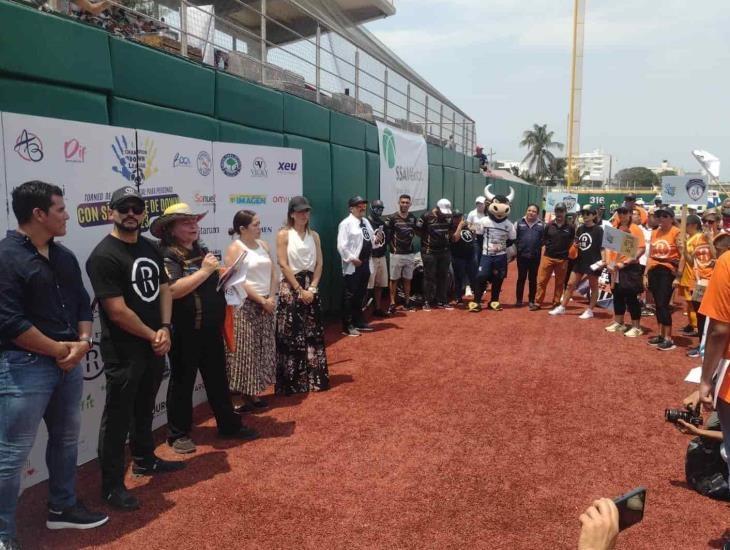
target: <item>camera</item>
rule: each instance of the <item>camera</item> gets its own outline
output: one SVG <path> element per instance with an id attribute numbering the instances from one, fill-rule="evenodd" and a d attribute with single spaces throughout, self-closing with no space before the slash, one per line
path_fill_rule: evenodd
<path id="1" fill-rule="evenodd" d="M 680 419 L 695 426 L 701 426 L 703 423 L 703 419 L 697 410 L 697 412 L 691 410 L 673 409 L 665 409 L 665 420 L 674 424 Z"/>

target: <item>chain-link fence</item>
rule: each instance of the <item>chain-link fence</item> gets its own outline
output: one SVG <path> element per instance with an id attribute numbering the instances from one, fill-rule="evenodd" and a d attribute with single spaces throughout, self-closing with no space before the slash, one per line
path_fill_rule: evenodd
<path id="1" fill-rule="evenodd" d="M 48 6 L 100 26 L 111 32 L 181 55 L 256 82 L 294 94 L 334 109 L 372 122 L 378 120 L 422 134 L 432 143 L 453 148 L 470 155 L 475 147 L 475 123 L 444 97 L 425 90 L 409 75 L 388 66 L 371 51 L 359 47 L 290 0 L 278 0 L 267 5 L 267 0 L 220 0 L 208 5 L 194 4 L 188 0 L 106 0 L 109 8 L 97 15 L 82 12 L 69 0 L 49 0 Z"/>

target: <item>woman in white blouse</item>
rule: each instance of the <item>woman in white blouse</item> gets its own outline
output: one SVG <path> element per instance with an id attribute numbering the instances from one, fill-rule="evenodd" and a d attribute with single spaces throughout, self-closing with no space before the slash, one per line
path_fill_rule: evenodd
<path id="1" fill-rule="evenodd" d="M 276 393 L 287 395 L 312 391 L 322 391 L 329 388 L 329 380 L 321 310 L 318 287 L 322 272 L 322 255 L 319 235 L 309 227 L 311 207 L 306 197 L 297 196 L 291 199 L 288 206 L 287 225 L 279 231 L 277 238 L 277 255 L 282 277 L 279 288 L 279 302 L 277 310 L 276 333 L 277 358 L 276 379 Z"/>
<path id="2" fill-rule="evenodd" d="M 243 260 L 246 278 L 237 290 L 241 296 L 245 296 L 242 304 L 235 309 L 233 325 L 233 346 L 227 350 L 227 369 L 230 389 L 241 394 L 244 401 L 235 409 L 239 412 L 248 412 L 264 408 L 268 405 L 257 396 L 275 381 L 276 350 L 274 313 L 276 308 L 275 293 L 276 288 L 275 273 L 268 245 L 260 239 L 261 223 L 259 216 L 252 210 L 240 210 L 234 217 L 229 234 L 238 236 L 228 248 L 226 254 L 226 265 L 232 265 L 244 250 L 246 254 Z"/>

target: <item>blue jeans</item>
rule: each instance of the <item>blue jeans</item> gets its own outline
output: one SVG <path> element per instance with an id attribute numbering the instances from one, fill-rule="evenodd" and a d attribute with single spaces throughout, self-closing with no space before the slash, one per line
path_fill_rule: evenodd
<path id="1" fill-rule="evenodd" d="M 0 355 L 0 536 L 14 537 L 16 532 L 15 515 L 22 471 L 34 442 L 41 419 L 45 421 L 48 432 L 46 459 L 49 472 L 49 506 L 57 510 L 64 509 L 76 503 L 75 487 L 83 385 L 83 370 L 78 366 L 69 372 L 63 372 L 52 358 L 22 351 L 2 351 Z"/>
<path id="2" fill-rule="evenodd" d="M 452 257 L 452 265 L 454 273 L 454 285 L 456 298 L 459 302 L 463 297 L 467 283 L 473 287 L 475 286 L 475 280 L 476 266 L 472 257 L 466 258 Z"/>

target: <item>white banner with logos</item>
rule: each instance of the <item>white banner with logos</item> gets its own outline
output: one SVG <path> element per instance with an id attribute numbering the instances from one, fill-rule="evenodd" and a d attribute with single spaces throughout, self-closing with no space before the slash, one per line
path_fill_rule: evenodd
<path id="1" fill-rule="evenodd" d="M 153 132 L 0 112 L 0 181 L 5 202 L 0 211 L 0 229 L 18 226 L 10 210 L 10 194 L 13 188 L 27 180 L 38 179 L 59 185 L 64 191 L 66 206 L 70 216 L 65 237 L 59 240 L 76 254 L 82 269 L 85 285 L 93 297 L 84 266 L 90 252 L 110 230 L 108 202 L 112 192 L 125 184 L 138 185 L 147 205 L 150 220 L 160 215 L 168 205 L 186 201 L 194 211 L 208 211 L 201 223 L 201 239 L 213 253 L 220 253 L 229 241 L 227 229 L 236 210 L 249 207 L 261 212 L 265 227 L 271 228 L 263 237 L 273 243 L 276 231 L 285 220 L 288 197 L 302 193 L 301 150 L 240 145 L 214 144 L 221 150 L 230 151 L 251 165 L 261 155 L 273 170 L 273 177 L 253 179 L 219 176 L 214 168 L 212 142 Z M 84 383 L 78 464 L 95 459 L 100 421 L 105 399 L 105 378 L 99 349 L 97 344 L 87 355 L 80 368 L 84 369 Z M 21 488 L 28 487 L 46 479 L 45 450 L 47 433 L 43 423 L 23 472 Z M 169 366 L 157 397 L 153 427 L 158 428 L 166 423 L 166 398 Z M 262 204 L 232 204 L 228 196 L 235 196 L 237 201 L 245 200 L 246 193 L 266 196 Z M 201 378 L 198 374 L 192 402 L 197 405 L 206 399 Z M 100 334 L 98 305 L 94 304 L 94 338 L 98 341 Z M 225 197 L 227 207 L 222 214 L 216 204 L 216 195 Z M 222 178 L 223 195 L 217 192 L 216 184 Z"/>
<path id="2" fill-rule="evenodd" d="M 578 196 L 576 193 L 572 193 L 565 191 L 551 191 L 547 193 L 545 210 L 547 215 L 554 214 L 555 205 L 560 202 L 565 203 L 568 212 L 578 212 L 580 207 L 578 200 Z"/>
<path id="3" fill-rule="evenodd" d="M 301 195 L 303 191 L 302 166 L 302 157 L 301 150 L 276 147 L 247 145 L 213 142 L 213 164 L 217 205 L 216 219 L 219 227 L 217 245 L 224 253 L 231 240 L 228 231 L 237 212 L 244 209 L 256 212 L 261 219 L 262 239 L 270 245 L 272 256 L 276 259 L 276 233 L 286 222 L 288 203 L 291 197 Z"/>
<path id="4" fill-rule="evenodd" d="M 393 212 L 398 210 L 398 197 L 402 194 L 407 194 L 411 196 L 413 211 L 427 209 L 429 173 L 427 147 L 425 139 L 422 135 L 402 130 L 377 121 L 380 150 L 380 199 L 384 202 L 385 212 Z"/>
<path id="5" fill-rule="evenodd" d="M 677 205 L 700 205 L 704 207 L 707 203 L 707 191 L 708 189 L 707 178 L 703 176 L 663 176 L 661 179 L 661 193 L 663 200 L 666 204 Z"/>

